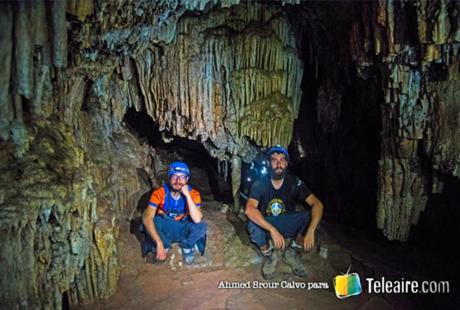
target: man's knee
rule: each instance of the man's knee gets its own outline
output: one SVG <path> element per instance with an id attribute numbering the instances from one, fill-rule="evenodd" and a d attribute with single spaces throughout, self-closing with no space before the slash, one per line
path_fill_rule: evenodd
<path id="1" fill-rule="evenodd" d="M 201 221 L 197 223 L 193 223 L 193 221 L 191 225 L 190 224 L 190 229 L 191 229 L 197 232 L 204 234 L 207 232 L 208 228 L 208 223 L 205 221 L 201 220 Z"/>
<path id="2" fill-rule="evenodd" d="M 306 232 L 308 228 L 311 218 L 311 212 L 310 210 L 306 210 L 304 211 L 295 213 L 294 215 L 296 219 L 295 221 L 298 228 L 297 231 L 298 234 L 304 235 Z"/>
<path id="3" fill-rule="evenodd" d="M 280 217 L 289 218 L 290 221 L 294 220 L 298 220 L 302 221 L 304 220 L 308 220 L 310 216 L 310 210 L 303 210 L 305 211 L 301 211 L 290 213 L 288 213 L 280 215 Z"/>
<path id="4" fill-rule="evenodd" d="M 248 230 L 251 241 L 257 245 L 259 247 L 260 247 L 268 244 L 267 232 L 262 228 L 250 220 L 248 223 Z"/>
<path id="5" fill-rule="evenodd" d="M 288 223 L 291 225 L 302 225 L 306 223 L 308 224 L 310 220 L 310 210 L 306 210 L 304 211 L 298 212 L 280 215 L 279 217 L 280 219 L 282 224 L 284 224 Z"/>
<path id="6" fill-rule="evenodd" d="M 276 216 L 270 216 L 265 219 L 278 230 L 282 234 L 284 238 L 290 238 L 294 237 L 298 234 L 304 234 L 309 224 L 310 220 L 310 210 L 304 210 L 306 211 L 292 213 L 288 213 Z"/>

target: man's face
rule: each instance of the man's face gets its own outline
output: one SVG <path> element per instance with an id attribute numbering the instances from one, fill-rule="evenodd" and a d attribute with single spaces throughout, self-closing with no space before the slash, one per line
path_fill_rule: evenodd
<path id="1" fill-rule="evenodd" d="M 288 164 L 286 159 L 285 154 L 279 153 L 272 153 L 270 156 L 270 165 L 272 169 L 272 178 L 276 180 L 282 179 L 285 175 L 286 173 L 286 169 Z"/>
<path id="2" fill-rule="evenodd" d="M 187 184 L 188 179 L 187 175 L 186 175 L 182 173 L 178 173 L 172 175 L 169 180 L 169 183 L 173 191 L 180 191 L 183 186 Z"/>

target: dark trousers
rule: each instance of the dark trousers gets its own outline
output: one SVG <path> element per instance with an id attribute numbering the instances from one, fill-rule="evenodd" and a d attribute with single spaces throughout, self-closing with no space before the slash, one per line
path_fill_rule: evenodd
<path id="1" fill-rule="evenodd" d="M 186 217 L 180 221 L 176 221 L 170 217 L 161 215 L 154 216 L 154 225 L 163 243 L 165 248 L 169 248 L 173 242 L 179 242 L 182 248 L 192 248 L 200 241 L 199 247 L 205 242 L 208 225 L 205 221 L 200 221 L 199 223 L 195 223 L 188 217 Z M 155 251 L 156 245 L 153 239 L 151 238 L 149 233 L 144 228 L 145 238 L 143 249 L 144 254 Z M 204 253 L 204 248 L 199 250 Z"/>
<path id="2" fill-rule="evenodd" d="M 310 210 L 306 210 L 306 211 L 291 213 L 282 214 L 277 216 L 269 216 L 265 217 L 265 220 L 275 227 L 280 233 L 285 238 L 295 238 L 299 234 L 304 235 L 307 229 L 310 222 L 311 213 Z M 270 236 L 269 232 L 264 229 L 253 222 L 249 220 L 248 229 L 251 241 L 256 244 L 259 248 L 266 245 L 268 246 L 268 243 Z"/>

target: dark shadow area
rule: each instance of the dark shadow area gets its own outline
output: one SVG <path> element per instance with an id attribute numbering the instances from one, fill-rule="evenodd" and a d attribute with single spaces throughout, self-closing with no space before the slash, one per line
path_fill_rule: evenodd
<path id="1" fill-rule="evenodd" d="M 70 308 L 70 302 L 68 294 L 68 291 L 64 291 L 66 292 L 63 292 L 62 297 L 62 310 L 69 310 Z"/>
<path id="2" fill-rule="evenodd" d="M 380 72 L 372 67 L 366 70 L 367 79 L 359 78 L 354 65 L 350 64 L 341 66 L 333 72 L 316 72 L 315 63 L 308 61 L 315 56 L 311 50 L 303 49 L 304 73 L 302 84 L 303 96 L 298 116 L 294 124 L 293 139 L 289 148 L 291 156 L 291 172 L 304 180 L 312 191 L 326 206 L 324 220 L 338 221 L 346 230 L 357 230 L 376 235 L 376 225 L 377 177 L 381 138 L 381 121 L 380 104 L 383 100 L 383 93 L 381 89 Z M 340 96 L 337 103 L 340 107 L 332 105 L 329 109 L 337 109 L 338 113 L 335 126 L 322 126 L 317 118 L 319 105 L 324 104 L 318 96 L 320 92 L 337 92 Z M 304 45 L 308 46 L 309 35 L 307 32 Z M 340 59 L 340 55 L 336 54 L 334 59 Z M 325 56 L 325 61 L 333 56 Z M 336 52 L 328 50 L 326 54 Z"/>
<path id="3" fill-rule="evenodd" d="M 134 235 L 139 242 L 140 246 L 140 252 L 143 257 L 142 243 L 143 244 L 145 237 L 141 227 L 142 225 L 142 217 L 134 217 L 130 222 L 130 233 Z M 136 209 L 140 214 L 143 214 L 148 205 L 150 197 L 153 191 L 153 189 L 149 191 L 148 191 L 141 196 L 138 202 Z"/>
<path id="4" fill-rule="evenodd" d="M 460 273 L 460 267 L 458 263 L 460 260 L 460 252 L 456 250 L 458 242 L 456 238 L 460 235 L 460 209 L 458 208 L 460 199 L 460 180 L 450 175 L 440 175 L 439 178 L 443 184 L 442 192 L 429 195 L 428 202 L 425 210 L 421 214 L 418 224 L 412 227 L 410 237 L 408 243 L 419 250 L 418 263 L 422 265 L 429 273 L 434 278 L 441 280 L 449 280 L 451 284 L 451 289 L 456 296 L 458 305 L 460 305 L 460 292 L 458 288 Z"/>
<path id="5" fill-rule="evenodd" d="M 256 248 L 252 243 L 249 238 L 248 230 L 247 229 L 248 225 L 247 221 L 245 221 L 238 217 L 238 215 L 233 212 L 229 211 L 225 214 L 227 215 L 227 220 L 232 224 L 239 239 L 241 240 L 242 244 Z"/>
<path id="6" fill-rule="evenodd" d="M 146 112 L 138 112 L 132 107 L 130 107 L 124 117 L 124 121 L 131 132 L 142 140 L 143 139 L 166 159 L 170 161 L 182 160 L 189 164 L 193 176 L 195 167 L 199 168 L 206 171 L 206 175 L 199 175 L 191 178 L 191 186 L 195 185 L 201 192 L 206 188 L 202 194 L 207 195 L 212 195 L 214 200 L 230 203 L 232 199 L 230 178 L 225 179 L 223 175 L 219 172 L 217 168 L 220 163 L 216 158 L 212 158 L 202 144 L 196 141 L 184 138 L 173 136 L 166 132 L 161 132 L 158 125 L 153 120 Z M 208 187 L 212 192 L 207 192 Z M 207 182 L 201 182 L 204 178 Z"/>

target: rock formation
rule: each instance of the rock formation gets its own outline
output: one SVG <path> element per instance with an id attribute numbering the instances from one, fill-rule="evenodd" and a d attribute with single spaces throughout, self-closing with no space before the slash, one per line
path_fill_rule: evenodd
<path id="1" fill-rule="evenodd" d="M 352 55 L 358 67 L 363 69 L 373 65 L 379 65 L 382 71 L 384 94 L 384 100 L 381 104 L 382 118 L 382 134 L 381 157 L 379 163 L 379 179 L 377 224 L 389 239 L 408 240 L 411 225 L 417 223 L 420 213 L 425 207 L 428 195 L 439 190 L 438 180 L 436 174 L 450 174 L 459 178 L 460 168 L 460 130 L 459 105 L 455 95 L 460 91 L 459 59 L 460 37 L 459 19 L 460 7 L 458 1 L 421 1 L 416 3 L 406 2 L 382 2 L 362 6 L 361 13 L 362 19 L 355 22 L 350 33 Z M 374 57 L 380 60 L 377 64 Z"/>

